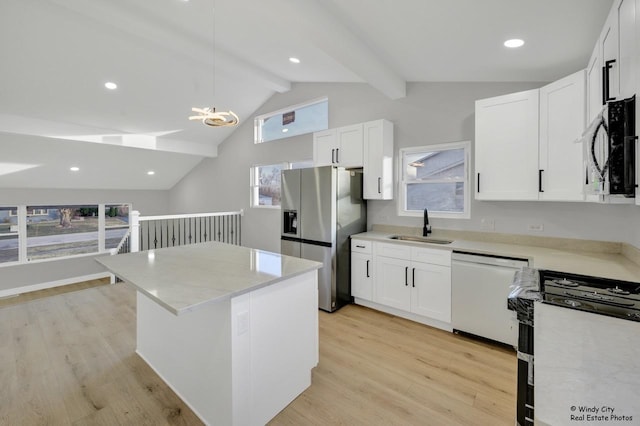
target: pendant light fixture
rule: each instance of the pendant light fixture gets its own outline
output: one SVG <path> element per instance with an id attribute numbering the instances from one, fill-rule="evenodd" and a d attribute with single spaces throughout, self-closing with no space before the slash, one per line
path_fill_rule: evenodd
<path id="1" fill-rule="evenodd" d="M 216 111 L 216 107 L 202 107 L 204 108 L 193 107 L 191 111 L 199 114 L 195 115 L 189 117 L 189 120 L 200 120 L 205 125 L 215 127 L 236 126 L 239 122 L 239 117 L 232 111 Z M 214 1 L 213 10 L 213 93 L 215 98 L 215 3 Z"/>

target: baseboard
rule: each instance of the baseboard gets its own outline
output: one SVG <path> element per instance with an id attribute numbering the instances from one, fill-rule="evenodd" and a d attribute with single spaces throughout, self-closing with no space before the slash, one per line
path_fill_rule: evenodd
<path id="1" fill-rule="evenodd" d="M 0 298 L 5 297 L 18 295 L 24 293 L 67 285 L 81 282 L 110 277 L 113 275 L 108 272 L 99 273 L 75 277 L 54 281 L 18 287 L 10 289 L 0 290 Z"/>
<path id="2" fill-rule="evenodd" d="M 355 304 L 363 306 L 392 315 L 406 319 L 449 332 L 454 332 L 451 324 L 440 321 L 394 308 L 363 299 L 355 298 Z"/>

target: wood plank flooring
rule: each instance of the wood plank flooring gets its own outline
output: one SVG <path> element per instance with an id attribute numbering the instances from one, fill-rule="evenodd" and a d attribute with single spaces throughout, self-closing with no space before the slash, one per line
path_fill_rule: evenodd
<path id="1" fill-rule="evenodd" d="M 352 304 L 331 315 L 320 311 L 320 363 L 313 373 L 312 386 L 272 420 L 271 425 L 514 425 L 516 358 L 512 351 L 445 332 L 361 307 Z M 196 416 L 135 353 L 135 291 L 125 283 L 103 285 L 27 301 L 16 298 L 0 309 L 0 425 L 202 425 Z"/>

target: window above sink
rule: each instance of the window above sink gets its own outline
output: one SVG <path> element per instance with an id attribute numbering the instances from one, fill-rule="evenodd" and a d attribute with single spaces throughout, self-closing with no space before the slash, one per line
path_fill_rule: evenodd
<path id="1" fill-rule="evenodd" d="M 469 171 L 470 145 L 469 141 L 458 142 L 401 149 L 399 157 L 400 165 L 400 201 L 398 205 L 398 214 L 402 216 L 421 216 L 426 207 L 432 217 L 449 218 L 469 218 L 470 190 Z"/>

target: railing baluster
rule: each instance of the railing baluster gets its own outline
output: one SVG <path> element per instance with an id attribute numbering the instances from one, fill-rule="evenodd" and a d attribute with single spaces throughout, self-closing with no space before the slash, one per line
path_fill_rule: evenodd
<path id="1" fill-rule="evenodd" d="M 219 213 L 188 215 L 141 217 L 137 216 L 138 224 L 133 226 L 137 229 L 138 240 L 130 236 L 131 228 L 128 234 L 124 236 L 118 246 L 117 254 L 130 252 L 134 241 L 138 251 L 148 250 L 214 241 L 237 245 L 242 245 L 242 212 Z"/>

